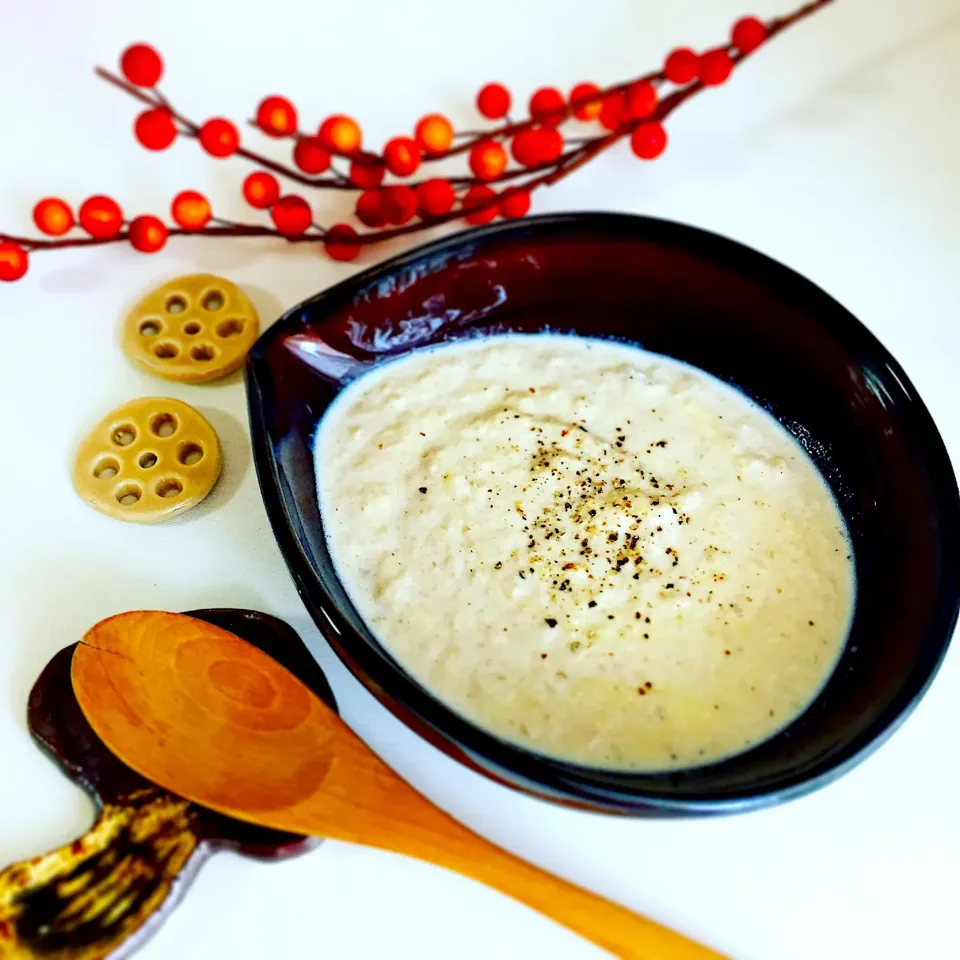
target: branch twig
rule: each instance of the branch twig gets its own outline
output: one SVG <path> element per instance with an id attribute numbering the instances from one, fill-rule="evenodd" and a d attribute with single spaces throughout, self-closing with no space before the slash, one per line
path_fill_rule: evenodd
<path id="1" fill-rule="evenodd" d="M 381 242 L 461 219 L 467 214 L 480 213 L 498 205 L 503 197 L 495 194 L 478 203 L 465 205 L 462 193 L 465 187 L 507 185 L 513 190 L 531 191 L 558 183 L 619 142 L 628 137 L 643 124 L 662 123 L 675 109 L 705 89 L 704 81 L 696 79 L 663 97 L 650 116 L 626 121 L 616 129 L 599 135 L 577 138 L 558 158 L 535 168 L 509 168 L 489 180 L 469 176 L 449 178 L 449 182 L 458 192 L 459 204 L 446 213 L 398 226 L 367 231 L 353 236 L 339 237 L 337 242 L 361 246 Z M 170 227 L 167 236 L 224 237 L 274 237 L 293 243 L 320 242 L 330 232 L 314 222 L 300 235 L 289 236 L 268 225 L 211 219 L 209 224 L 198 230 Z M 241 146 L 234 154 L 260 168 L 312 188 L 354 191 L 362 190 L 335 168 L 329 176 L 314 177 Z M 156 88 L 146 90 L 99 66 L 94 72 L 101 78 L 149 107 L 167 109 L 181 136 L 198 139 L 201 126 L 176 110 Z M 486 140 L 504 141 L 540 124 L 533 118 L 516 121 L 508 119 L 489 130 L 468 130 L 455 134 L 455 144 L 442 153 L 422 157 L 425 163 L 465 154 Z M 130 240 L 130 224 L 126 222 L 120 232 L 110 237 L 76 236 L 45 239 L 0 233 L 0 242 L 14 244 L 29 252 L 72 247 L 96 246 Z M 730 56 L 734 69 L 774 37 L 834 1 L 812 0 L 791 13 L 766 22 L 766 37 L 759 46 L 747 53 L 736 50 L 731 44 L 721 47 Z M 612 85 L 589 96 L 589 102 L 622 94 L 638 82 L 665 83 L 664 71 L 654 71 L 629 81 Z M 382 158 L 372 153 L 334 154 L 359 163 L 382 163 Z M 581 103 L 567 103 L 563 119 L 568 119 Z M 421 180 L 404 184 L 414 189 L 426 182 Z"/>

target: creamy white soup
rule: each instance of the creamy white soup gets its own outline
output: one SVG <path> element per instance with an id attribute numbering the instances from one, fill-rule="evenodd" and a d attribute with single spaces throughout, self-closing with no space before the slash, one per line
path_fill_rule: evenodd
<path id="1" fill-rule="evenodd" d="M 410 674 L 457 711 L 501 737 L 577 764 L 648 771 L 694 766 L 728 757 L 768 738 L 805 709 L 827 681 L 845 644 L 853 605 L 855 577 L 850 544 L 835 500 L 807 453 L 778 422 L 740 393 L 699 369 L 638 349 L 600 340 L 543 334 L 497 336 L 448 344 L 381 365 L 344 390 L 319 424 L 315 447 L 319 503 L 330 552 L 348 595 L 375 635 Z"/>

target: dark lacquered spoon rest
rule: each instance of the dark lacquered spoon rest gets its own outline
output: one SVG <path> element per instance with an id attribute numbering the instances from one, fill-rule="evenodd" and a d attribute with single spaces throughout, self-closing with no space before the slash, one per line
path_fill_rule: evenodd
<path id="1" fill-rule="evenodd" d="M 40 958 L 62 960 L 91 960 L 129 955 L 145 943 L 176 905 L 204 862 L 220 848 L 262 859 L 276 859 L 302 853 L 320 842 L 315 838 L 267 829 L 222 816 L 159 788 L 130 769 L 105 748 L 80 710 L 69 679 L 75 643 L 55 654 L 35 684 L 29 697 L 28 726 L 36 741 L 58 766 L 91 796 L 99 811 L 95 823 L 84 836 L 49 853 L 12 865 L 0 872 L 0 958 Z M 336 712 L 336 702 L 322 671 L 292 627 L 269 615 L 241 609 L 206 609 L 188 614 L 226 629 L 274 657 Z"/>

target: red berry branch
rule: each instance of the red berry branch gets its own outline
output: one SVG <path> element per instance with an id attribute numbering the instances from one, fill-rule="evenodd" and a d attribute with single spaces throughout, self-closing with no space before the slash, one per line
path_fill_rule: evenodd
<path id="1" fill-rule="evenodd" d="M 119 75 L 98 67 L 95 73 L 145 105 L 133 124 L 135 138 L 146 150 L 163 151 L 179 138 L 196 140 L 203 151 L 215 158 L 239 157 L 257 168 L 242 181 L 242 197 L 251 208 L 268 213 L 270 222 L 242 223 L 215 216 L 208 198 L 189 189 L 173 198 L 169 223 L 150 213 L 127 219 L 117 201 L 99 194 L 85 199 L 76 211 L 62 198 L 44 198 L 34 206 L 33 223 L 47 239 L 0 234 L 0 280 L 13 281 L 27 273 L 30 252 L 125 241 L 144 254 L 160 251 L 171 236 L 277 237 L 290 242 L 318 242 L 334 260 L 352 260 L 364 246 L 460 219 L 474 225 L 527 214 L 533 190 L 554 184 L 617 143 L 625 139 L 640 160 L 656 159 L 667 147 L 666 117 L 704 88 L 723 84 L 741 62 L 777 35 L 833 1 L 812 0 L 790 14 L 764 22 L 750 15 L 735 22 L 728 42 L 701 53 L 681 47 L 668 54 L 661 69 L 605 88 L 583 81 L 566 95 L 552 87 L 539 88 L 530 98 L 527 117 L 516 122 L 508 116 L 513 100 L 507 87 L 493 82 L 480 89 L 475 102 L 481 116 L 495 122 L 489 129 L 458 132 L 443 114 L 424 115 L 410 136 L 392 137 L 379 153 L 363 149 L 363 130 L 353 118 L 339 114 L 326 117 L 313 134 L 301 130 L 296 108 L 285 96 L 269 95 L 260 104 L 250 125 L 270 137 L 292 141 L 291 161 L 284 165 L 246 146 L 236 123 L 215 117 L 198 124 L 175 109 L 157 87 L 163 73 L 162 59 L 152 47 L 138 43 L 122 53 Z M 354 216 L 367 230 L 360 232 L 347 222 L 321 227 L 305 197 L 281 189 L 281 179 L 312 189 L 357 191 Z M 423 176 L 428 164 L 465 154 L 470 174 L 456 177 Z M 573 121 L 588 125 L 584 136 L 565 136 L 562 129 Z"/>

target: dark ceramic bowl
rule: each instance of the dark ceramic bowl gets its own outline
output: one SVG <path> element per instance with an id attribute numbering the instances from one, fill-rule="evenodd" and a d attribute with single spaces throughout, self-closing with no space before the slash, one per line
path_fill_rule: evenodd
<path id="1" fill-rule="evenodd" d="M 688 226 L 629 215 L 554 215 L 479 229 L 425 246 L 349 279 L 293 308 L 261 337 L 251 354 L 247 370 L 254 450 L 260 484 L 273 529 L 304 602 L 328 641 L 364 685 L 399 718 L 449 754 L 499 781 L 549 799 L 600 810 L 634 814 L 695 814 L 744 810 L 791 798 L 833 780 L 881 743 L 920 700 L 946 651 L 960 605 L 960 502 L 950 461 L 930 415 L 898 363 L 854 317 L 818 287 L 777 262 L 729 240 Z M 774 414 L 810 451 L 841 503 L 854 542 L 859 577 L 855 618 L 845 652 L 831 680 L 810 708 L 789 727 L 754 749 L 714 765 L 655 775 L 602 771 L 551 760 L 490 735 L 434 698 L 389 655 L 366 628 L 335 576 L 318 513 L 311 442 L 319 420 L 347 378 L 389 357 L 481 331 L 537 332 L 547 328 L 629 341 L 696 365 L 738 387 Z"/>

